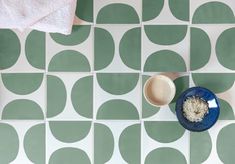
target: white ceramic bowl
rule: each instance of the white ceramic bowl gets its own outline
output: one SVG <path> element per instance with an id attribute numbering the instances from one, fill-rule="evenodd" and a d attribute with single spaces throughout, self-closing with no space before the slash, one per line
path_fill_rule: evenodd
<path id="1" fill-rule="evenodd" d="M 173 99 L 175 95 L 176 89 L 175 85 L 172 80 L 168 77 L 164 75 L 154 75 L 147 80 L 144 86 L 144 95 L 146 100 L 152 105 L 158 107 L 166 105 L 170 103 Z"/>

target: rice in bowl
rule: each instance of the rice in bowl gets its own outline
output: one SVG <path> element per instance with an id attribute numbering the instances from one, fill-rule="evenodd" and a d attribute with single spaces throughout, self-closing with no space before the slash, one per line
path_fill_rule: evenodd
<path id="1" fill-rule="evenodd" d="M 201 98 L 193 96 L 186 99 L 183 104 L 183 114 L 186 119 L 192 122 L 198 122 L 202 121 L 205 116 L 205 115 L 209 113 L 209 107 L 207 102 Z"/>

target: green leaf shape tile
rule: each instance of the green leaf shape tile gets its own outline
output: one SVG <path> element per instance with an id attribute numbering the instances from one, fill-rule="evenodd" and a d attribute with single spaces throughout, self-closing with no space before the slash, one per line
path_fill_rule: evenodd
<path id="1" fill-rule="evenodd" d="M 219 120 L 233 120 L 235 119 L 233 110 L 229 103 L 226 101 L 222 99 L 219 99 L 220 107 L 220 111 Z"/>
<path id="2" fill-rule="evenodd" d="M 126 94 L 135 88 L 139 80 L 139 74 L 137 73 L 98 73 L 97 76 L 97 80 L 100 87 L 105 91 L 111 94 L 118 95 Z"/>
<path id="3" fill-rule="evenodd" d="M 106 125 L 98 123 L 95 123 L 94 126 L 94 163 L 97 164 L 103 164 L 110 160 L 110 159 L 112 156 L 114 149 L 114 138 L 111 130 Z"/>
<path id="4" fill-rule="evenodd" d="M 185 37 L 187 33 L 187 26 L 185 25 L 145 25 L 144 28 L 144 30 L 147 36 L 150 41 L 156 44 L 163 45 L 170 45 L 175 44 L 183 40 Z"/>
<path id="5" fill-rule="evenodd" d="M 228 29 L 223 32 L 222 33 L 217 40 L 216 47 L 216 53 L 219 63 L 225 67 L 229 69 L 235 70 L 235 63 L 234 65 L 235 57 L 235 28 L 231 28 L 229 29 Z"/>
<path id="6" fill-rule="evenodd" d="M 41 73 L 5 73 L 7 74 L 2 74 L 2 80 L 5 87 L 10 91 L 16 94 L 23 95 L 29 94 L 35 91 L 41 86 L 43 79 L 43 74 Z"/>
<path id="7" fill-rule="evenodd" d="M 91 122 L 89 121 L 50 121 L 49 124 L 50 129 L 54 137 L 58 140 L 65 143 L 71 143 L 76 142 L 81 140 L 87 136 L 90 130 L 91 126 Z"/>
<path id="8" fill-rule="evenodd" d="M 49 118 L 53 117 L 57 115 L 63 111 L 65 107 L 67 96 L 66 89 L 64 84 L 62 80 L 59 78 L 55 76 L 49 75 L 47 75 L 47 118 Z"/>
<path id="9" fill-rule="evenodd" d="M 109 65 L 112 61 L 114 57 L 115 45 L 112 35 L 106 30 L 104 29 L 95 27 L 94 32 L 94 64 L 95 70 L 99 70 L 103 69 Z"/>
<path id="10" fill-rule="evenodd" d="M 26 133 L 24 137 L 24 149 L 27 156 L 31 161 L 32 162 L 36 164 L 45 164 L 45 153 L 46 149 L 45 142 L 45 124 L 39 124 L 30 128 Z"/>
<path id="11" fill-rule="evenodd" d="M 72 89 L 71 96 L 72 103 L 75 110 L 78 114 L 84 117 L 88 118 L 92 118 L 93 114 L 93 76 L 88 76 L 80 79 L 75 83 Z"/>
<path id="12" fill-rule="evenodd" d="M 98 110 L 97 115 L 97 119 L 118 120 L 135 120 L 139 119 L 139 115 L 137 110 L 135 106 L 131 103 L 125 100 L 117 99 L 113 100 L 110 100 L 101 105 L 99 109 Z"/>
<path id="13" fill-rule="evenodd" d="M 142 75 L 142 117 L 145 118 L 152 116 L 157 113 L 160 109 L 160 107 L 156 107 L 147 102 L 147 101 L 144 96 L 144 92 L 143 91 L 145 82 L 152 76 L 144 75 Z"/>
<path id="14" fill-rule="evenodd" d="M 57 150 L 52 154 L 49 160 L 49 164 L 68 164 L 66 163 L 73 164 L 78 164 L 78 162 L 82 164 L 91 164 L 90 160 L 87 154 L 83 150 L 76 148 L 69 147 L 65 147 Z"/>
<path id="15" fill-rule="evenodd" d="M 178 122 L 172 121 L 145 121 L 144 124 L 145 129 L 148 135 L 148 136 L 157 141 L 163 143 L 169 143 L 175 141 L 181 137 L 182 137 L 185 131 L 185 130 Z"/>
<path id="16" fill-rule="evenodd" d="M 48 71 L 53 72 L 90 72 L 91 70 L 89 62 L 87 58 L 81 53 L 77 51 L 71 50 L 65 50 L 56 54 L 51 60 L 48 67 Z"/>
<path id="17" fill-rule="evenodd" d="M 177 19 L 184 21 L 189 21 L 189 0 L 169 0 L 169 6 L 172 13 Z"/>
<path id="18" fill-rule="evenodd" d="M 46 36 L 44 32 L 39 32 L 41 31 L 32 30 L 27 37 L 25 45 L 25 51 L 26 57 L 29 63 L 34 67 L 40 69 L 45 69 L 45 64 L 46 46 Z"/>
<path id="19" fill-rule="evenodd" d="M 209 156 L 211 152 L 212 147 L 212 143 L 211 138 L 207 130 L 203 132 L 190 132 L 190 163 L 192 164 L 196 164 L 203 163 Z"/>
<path id="20" fill-rule="evenodd" d="M 76 16 L 83 20 L 87 21 L 88 22 L 93 22 L 93 0 L 78 0 L 77 3 L 77 7 L 75 12 Z"/>
<path id="21" fill-rule="evenodd" d="M 190 45 L 190 66 L 191 70 L 195 70 L 200 68 L 206 65 L 208 62 L 210 58 L 211 52 L 211 45 L 210 40 L 206 32 L 201 29 L 197 28 L 191 28 L 191 34 Z"/>
<path id="22" fill-rule="evenodd" d="M 72 27 L 72 31 L 70 35 L 65 35 L 57 33 L 51 33 L 50 35 L 53 40 L 58 43 L 63 45 L 70 46 L 76 45 L 81 43 L 85 41 L 89 36 L 91 30 L 91 26 L 89 25 L 75 25 Z"/>
<path id="23" fill-rule="evenodd" d="M 18 135 L 15 129 L 11 125 L 4 123 L 0 123 L 0 132 L 1 130 L 0 137 L 0 143 L 1 147 L 0 152 L 0 163 L 3 164 L 8 164 L 12 162 L 17 156 L 19 149 L 19 140 Z"/>
<path id="24" fill-rule="evenodd" d="M 14 65 L 17 61 L 20 55 L 21 48 L 20 43 L 20 41 L 16 34 L 12 31 L 8 29 L 0 29 L 0 65 L 0 70 L 9 68 Z"/>
<path id="25" fill-rule="evenodd" d="M 139 17 L 137 13 L 133 7 L 129 5 L 120 3 L 112 3 L 114 4 L 110 4 L 102 8 L 99 12 L 97 16 L 96 22 L 99 24 L 138 24 L 139 22 Z"/>
<path id="26" fill-rule="evenodd" d="M 235 74 L 231 73 L 192 73 L 192 78 L 196 86 L 201 86 L 207 88 L 216 93 L 220 93 L 225 91 L 232 87 L 232 86 L 234 83 L 235 78 Z"/>
<path id="27" fill-rule="evenodd" d="M 189 76 L 182 76 L 177 78 L 173 81 L 176 87 L 176 92 L 175 96 L 172 101 L 169 105 L 170 108 L 173 113 L 175 114 L 175 104 L 177 100 L 183 91 L 184 91 L 189 88 Z"/>
<path id="28" fill-rule="evenodd" d="M 145 63 L 144 67 L 144 71 L 147 72 L 185 72 L 186 70 L 186 65 L 183 58 L 180 55 L 173 51 L 167 50 L 163 50 L 155 52 L 148 57 Z"/>
<path id="29" fill-rule="evenodd" d="M 157 163 L 162 164 L 187 164 L 186 160 L 184 156 L 181 152 L 176 149 L 168 147 L 161 147 L 163 148 L 158 148 L 150 152 L 147 156 L 145 160 L 145 164 L 153 164 Z"/>
<path id="30" fill-rule="evenodd" d="M 123 36 L 120 42 L 119 48 L 120 54 L 120 56 L 124 64 L 129 67 L 136 70 L 140 70 L 141 66 L 141 29 L 139 26 L 138 28 L 134 28 L 127 31 Z"/>
<path id="31" fill-rule="evenodd" d="M 160 12 L 161 12 L 164 5 L 164 0 L 143 0 L 143 8 L 142 13 L 143 21 L 148 21 L 153 19 L 157 17 L 158 15 L 159 17 Z"/>
<path id="32" fill-rule="evenodd" d="M 14 119 L 12 120 L 40 120 L 44 119 L 44 115 L 40 106 L 35 102 L 31 100 L 23 99 L 17 99 L 19 100 L 14 100 L 7 104 L 4 108 L 2 114 L 2 119 L 10 120 Z"/>
<path id="33" fill-rule="evenodd" d="M 195 24 L 210 24 L 231 23 L 235 23 L 235 20 L 233 12 L 229 6 L 221 2 L 217 2 L 219 1 L 215 2 L 209 2 L 204 4 L 197 8 L 193 15 L 192 22 Z"/>
<path id="34" fill-rule="evenodd" d="M 136 164 L 140 164 L 140 155 L 141 147 L 140 142 L 141 144 L 140 124 L 135 124 L 133 125 L 132 125 L 123 130 L 123 131 L 120 136 L 119 141 L 119 146 L 120 152 L 123 158 L 127 163 Z"/>
<path id="35" fill-rule="evenodd" d="M 217 146 L 217 153 L 221 161 L 226 164 L 230 164 L 234 163 L 235 159 L 234 153 L 235 151 L 235 144 L 234 140 L 235 136 L 235 123 L 233 123 L 231 124 L 226 126 L 221 129 L 217 137 L 216 148 Z"/>

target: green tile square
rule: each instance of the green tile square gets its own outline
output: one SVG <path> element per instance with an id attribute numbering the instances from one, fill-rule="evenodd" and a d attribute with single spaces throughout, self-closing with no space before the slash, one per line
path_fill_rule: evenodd
<path id="1" fill-rule="evenodd" d="M 46 95 L 45 90 L 45 82 L 43 73 L 2 73 L 0 78 L 1 88 L 0 86 L 1 98 L 0 104 L 1 108 L 1 119 L 6 120 L 44 120 L 45 102 L 44 100 Z"/>
<path id="2" fill-rule="evenodd" d="M 70 163 L 74 163 L 80 162 L 86 164 L 91 164 L 92 159 L 91 155 L 92 151 L 92 146 L 93 126 L 91 121 L 73 121 L 62 120 L 58 121 L 48 121 L 46 125 L 47 129 L 47 140 L 51 142 L 47 142 L 47 163 L 54 164 L 61 164 L 69 162 Z M 85 142 L 86 144 L 83 143 Z"/>
<path id="3" fill-rule="evenodd" d="M 106 121 L 104 122 L 95 122 L 94 127 L 94 163 L 96 164 L 109 162 L 112 163 L 116 163 L 117 161 L 117 156 L 118 158 L 118 162 L 123 163 L 127 163 L 140 164 L 141 162 L 141 127 L 139 122 L 118 122 Z M 115 146 L 119 151 L 116 153 L 114 153 Z"/>

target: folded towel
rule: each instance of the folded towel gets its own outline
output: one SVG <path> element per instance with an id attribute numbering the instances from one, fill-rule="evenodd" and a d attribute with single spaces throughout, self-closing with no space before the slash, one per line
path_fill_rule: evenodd
<path id="1" fill-rule="evenodd" d="M 71 32 L 76 6 L 76 0 L 0 0 L 0 28 L 14 28 L 18 29 L 22 31 L 27 28 L 37 29 L 38 30 L 48 32 L 56 32 L 64 34 L 70 34 Z"/>

